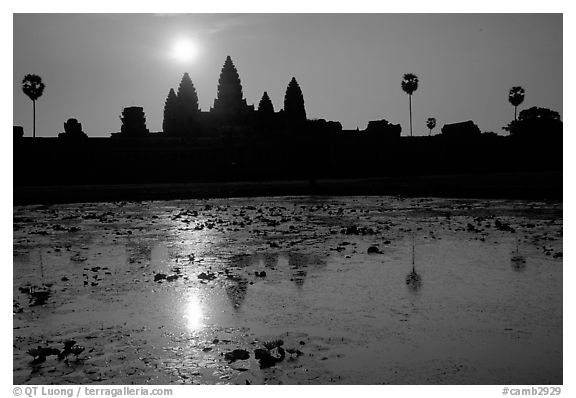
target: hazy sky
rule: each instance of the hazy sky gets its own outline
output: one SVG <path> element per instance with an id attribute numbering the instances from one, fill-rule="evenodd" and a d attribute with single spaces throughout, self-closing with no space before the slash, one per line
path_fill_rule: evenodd
<path id="1" fill-rule="evenodd" d="M 106 136 L 120 130 L 120 114 L 123 106 L 144 106 L 150 131 L 161 131 L 164 103 L 170 87 L 177 88 L 183 72 L 188 71 L 198 92 L 201 110 L 209 110 L 216 96 L 218 77 L 226 56 L 230 55 L 238 69 L 247 103 L 257 105 L 264 91 L 268 92 L 276 111 L 282 108 L 285 89 L 293 75 L 303 90 L 308 117 L 340 121 L 345 129 L 365 128 L 369 121 L 383 118 L 402 125 L 404 135 L 408 134 L 408 97 L 400 88 L 403 73 L 414 73 L 420 78 L 420 86 L 413 96 L 414 134 L 428 134 L 425 124 L 427 117 L 437 117 L 438 132 L 443 124 L 472 119 L 483 130 L 503 134 L 502 129 L 513 117 L 513 108 L 507 101 L 508 89 L 518 84 L 526 88 L 526 98 L 520 109 L 535 106 L 547 107 L 562 113 L 562 14 L 556 14 L 146 14 L 14 14 L 13 82 L 14 124 L 24 126 L 26 136 L 32 136 L 32 103 L 21 91 L 21 79 L 28 73 L 40 74 L 46 85 L 45 93 L 37 103 L 37 136 L 57 136 L 67 118 L 78 118 L 88 136 Z M 196 45 L 195 56 L 184 62 L 173 57 L 173 47 L 182 37 Z"/>

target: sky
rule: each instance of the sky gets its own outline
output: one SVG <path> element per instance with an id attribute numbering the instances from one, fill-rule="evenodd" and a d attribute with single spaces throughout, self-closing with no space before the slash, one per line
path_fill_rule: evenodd
<path id="1" fill-rule="evenodd" d="M 534 106 L 550 108 L 562 114 L 563 14 L 13 14 L 13 124 L 24 126 L 26 136 L 32 136 L 32 103 L 21 90 L 22 78 L 29 73 L 40 75 L 46 85 L 45 93 L 37 102 L 37 136 L 52 137 L 63 131 L 63 123 L 69 118 L 78 118 L 88 136 L 107 136 L 120 130 L 122 107 L 143 106 L 148 128 L 154 132 L 161 131 L 164 103 L 170 88 L 177 89 L 183 73 L 188 72 L 197 90 L 201 110 L 209 110 L 216 96 L 218 78 L 226 56 L 230 55 L 239 73 L 247 103 L 257 105 L 263 93 L 267 90 L 276 111 L 281 109 L 286 88 L 292 76 L 298 80 L 303 93 L 308 117 L 340 121 L 345 129 L 364 129 L 370 120 L 384 119 L 402 126 L 402 135 L 409 134 L 409 99 L 400 87 L 404 73 L 415 73 L 420 79 L 419 87 L 412 97 L 414 135 L 427 135 L 426 118 L 437 118 L 437 132 L 446 123 L 473 120 L 481 130 L 507 134 L 501 129 L 514 118 L 514 108 L 508 101 L 508 91 L 513 86 L 524 86 L 527 95 L 519 110 Z M 190 49 L 175 54 L 174 46 L 183 41 L 189 43 Z"/>

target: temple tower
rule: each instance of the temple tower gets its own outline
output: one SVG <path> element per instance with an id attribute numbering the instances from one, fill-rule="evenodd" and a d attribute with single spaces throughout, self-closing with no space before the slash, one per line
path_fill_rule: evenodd
<path id="1" fill-rule="evenodd" d="M 285 116 L 291 120 L 298 121 L 306 121 L 306 113 L 304 105 L 304 100 L 302 92 L 300 87 L 297 82 L 293 76 L 288 86 L 285 94 L 284 105 L 284 112 Z"/>
<path id="2" fill-rule="evenodd" d="M 149 131 L 146 126 L 146 120 L 144 112 L 142 107 L 132 106 L 123 109 L 121 118 L 122 122 L 121 131 L 121 135 L 125 137 L 143 137 L 149 135 Z"/>
<path id="3" fill-rule="evenodd" d="M 190 77 L 188 73 L 184 73 L 180 84 L 178 88 L 177 97 L 179 105 L 183 114 L 190 118 L 194 118 L 199 111 L 198 98 L 196 90 Z"/>
<path id="4" fill-rule="evenodd" d="M 174 90 L 171 88 L 168 95 L 166 100 L 164 109 L 163 128 L 163 132 L 168 135 L 173 136 L 177 135 L 179 127 L 178 124 L 178 99 Z"/>
<path id="5" fill-rule="evenodd" d="M 259 103 L 258 108 L 258 113 L 263 116 L 270 116 L 274 114 L 274 110 L 273 105 L 266 91 L 265 91 Z"/>
<path id="6" fill-rule="evenodd" d="M 223 66 L 218 83 L 218 91 L 212 111 L 218 114 L 228 116 L 237 116 L 242 114 L 249 110 L 250 108 L 243 97 L 242 87 L 238 72 L 232 61 L 230 56 L 227 56 L 226 60 Z"/>

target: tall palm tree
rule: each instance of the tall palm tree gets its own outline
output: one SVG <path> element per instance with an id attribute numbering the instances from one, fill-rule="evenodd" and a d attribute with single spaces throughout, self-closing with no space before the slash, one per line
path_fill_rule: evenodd
<path id="1" fill-rule="evenodd" d="M 33 136 L 35 139 L 35 103 L 38 98 L 42 96 L 45 86 L 40 76 L 32 74 L 27 74 L 24 78 L 22 82 L 22 89 L 25 94 L 32 100 L 33 104 Z"/>
<path id="2" fill-rule="evenodd" d="M 429 119 L 428 117 L 426 124 L 430 131 L 429 136 L 431 136 L 431 132 L 433 128 L 434 129 L 436 125 L 436 119 L 432 117 L 430 117 Z"/>
<path id="3" fill-rule="evenodd" d="M 417 75 L 410 73 L 403 75 L 403 80 L 401 84 L 402 90 L 409 95 L 410 117 L 410 136 L 412 136 L 412 116 L 411 97 L 413 93 L 417 90 L 419 81 Z"/>
<path id="4" fill-rule="evenodd" d="M 510 89 L 509 94 L 508 100 L 514 107 L 514 115 L 515 119 L 513 120 L 517 120 L 517 107 L 523 102 L 525 95 L 525 89 L 519 86 L 515 86 Z"/>

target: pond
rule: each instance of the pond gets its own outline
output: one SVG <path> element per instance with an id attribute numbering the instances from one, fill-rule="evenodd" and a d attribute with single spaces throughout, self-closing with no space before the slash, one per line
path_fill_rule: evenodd
<path id="1" fill-rule="evenodd" d="M 562 203 L 550 202 L 384 197 L 273 197 L 174 201 L 96 203 L 14 207 L 13 265 L 14 277 L 13 383 L 17 384 L 544 384 L 562 384 Z"/>

